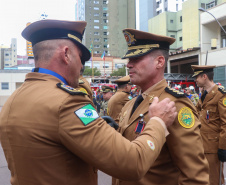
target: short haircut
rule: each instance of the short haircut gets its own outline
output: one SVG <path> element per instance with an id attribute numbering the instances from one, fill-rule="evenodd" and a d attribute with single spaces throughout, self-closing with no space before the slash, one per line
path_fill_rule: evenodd
<path id="1" fill-rule="evenodd" d="M 214 73 L 212 70 L 211 72 L 207 72 L 200 75 L 203 76 L 205 74 L 206 74 L 209 80 L 212 81 L 213 81 Z"/>

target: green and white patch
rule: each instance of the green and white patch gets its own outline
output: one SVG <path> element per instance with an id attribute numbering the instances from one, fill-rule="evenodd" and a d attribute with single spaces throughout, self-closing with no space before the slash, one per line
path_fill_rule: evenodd
<path id="1" fill-rule="evenodd" d="M 83 123 L 86 126 L 87 125 L 98 118 L 99 118 L 99 116 L 94 107 L 90 104 L 87 105 L 79 109 L 74 112 Z"/>

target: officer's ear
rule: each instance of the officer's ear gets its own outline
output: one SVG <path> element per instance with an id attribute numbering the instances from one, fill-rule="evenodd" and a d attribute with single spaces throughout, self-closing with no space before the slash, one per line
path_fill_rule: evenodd
<path id="1" fill-rule="evenodd" d="M 156 68 L 159 69 L 164 67 L 165 65 L 165 60 L 164 56 L 161 56 L 161 55 L 156 58 L 157 59 L 157 63 Z"/>

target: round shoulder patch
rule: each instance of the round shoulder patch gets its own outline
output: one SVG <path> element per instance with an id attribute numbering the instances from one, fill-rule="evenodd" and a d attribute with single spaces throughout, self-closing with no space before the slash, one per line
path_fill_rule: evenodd
<path id="1" fill-rule="evenodd" d="M 223 105 L 226 106 L 226 98 L 224 98 L 223 101 Z"/>
<path id="2" fill-rule="evenodd" d="M 152 150 L 154 151 L 155 150 L 155 146 L 153 142 L 149 140 L 147 140 L 147 143 L 148 145 L 151 149 Z"/>
<path id="3" fill-rule="evenodd" d="M 178 120 L 181 125 L 185 128 L 192 128 L 194 126 L 195 120 L 194 115 L 191 109 L 187 107 L 182 107 L 184 108 L 181 108 L 178 114 Z"/>

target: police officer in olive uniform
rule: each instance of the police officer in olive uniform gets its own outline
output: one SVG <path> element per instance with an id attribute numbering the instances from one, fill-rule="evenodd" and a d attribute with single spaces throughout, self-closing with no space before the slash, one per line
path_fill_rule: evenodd
<path id="1" fill-rule="evenodd" d="M 108 112 L 109 116 L 113 118 L 117 124 L 118 122 L 119 124 L 119 115 L 123 107 L 128 101 L 132 99 L 132 95 L 131 97 L 130 92 L 132 86 L 129 75 L 126 76 L 118 79 L 113 83 L 116 83 L 118 86 L 116 93 L 111 97 L 108 103 Z"/>
<path id="2" fill-rule="evenodd" d="M 190 100 L 181 92 L 175 90 L 168 87 L 166 80 L 164 78 L 164 71 L 168 57 L 169 46 L 174 43 L 175 39 L 170 37 L 163 36 L 132 29 L 125 29 L 123 32 L 128 45 L 128 50 L 123 59 L 128 58 L 129 60 L 127 67 L 129 69 L 130 81 L 141 88 L 141 94 L 127 103 L 123 108 L 121 112 L 119 126 L 119 132 L 126 138 L 132 141 L 138 137 L 143 131 L 149 118 L 148 111 L 148 106 L 153 103 L 153 98 L 157 96 L 160 100 L 167 97 L 176 103 L 178 115 L 172 126 L 169 127 L 169 134 L 160 154 L 153 165 L 141 180 L 137 181 L 128 181 L 120 179 L 117 180 L 117 184 L 122 185 L 179 185 L 177 184 L 190 185 L 192 184 L 197 185 L 207 185 L 209 182 L 208 167 L 208 163 L 205 157 L 202 140 L 200 133 L 200 123 L 198 119 L 198 115 L 196 109 Z"/>
<path id="3" fill-rule="evenodd" d="M 209 163 L 210 171 L 210 185 L 218 185 L 220 177 L 221 174 L 221 184 L 225 184 L 224 183 L 223 169 L 220 174 L 220 168 L 224 166 L 220 163 L 226 161 L 226 91 L 220 88 L 213 82 L 213 78 L 214 74 L 213 70 L 216 66 L 206 66 L 192 65 L 192 69 L 195 71 L 193 77 L 196 77 L 196 82 L 197 86 L 203 88 L 204 90 L 199 101 L 197 105 L 197 109 L 199 114 L 199 118 L 202 124 L 201 129 L 201 134 L 203 139 L 205 155 Z"/>
<path id="4" fill-rule="evenodd" d="M 33 23 L 26 27 L 22 33 L 23 37 L 32 43 L 35 62 L 35 68 L 32 72 L 27 74 L 24 84 L 12 94 L 2 108 L 0 115 L 0 140 L 11 174 L 11 184 L 16 185 L 29 185 L 33 184 L 44 185 L 48 184 L 55 185 L 97 185 L 97 169 L 116 177 L 129 180 L 134 180 L 139 179 L 143 176 L 153 163 L 158 155 L 165 141 L 167 126 L 171 125 L 176 116 L 174 103 L 167 99 L 158 103 L 157 98 L 154 105 L 150 106 L 151 117 L 142 135 L 134 141 L 130 142 L 124 138 L 102 119 L 98 115 L 87 93 L 78 88 L 80 71 L 85 62 L 89 60 L 90 56 L 90 52 L 82 43 L 82 38 L 86 24 L 84 21 L 41 20 Z M 165 107 L 161 110 L 159 107 Z"/>
<path id="5" fill-rule="evenodd" d="M 103 96 L 104 101 L 102 101 L 100 109 L 100 114 L 98 115 L 102 116 L 106 116 L 109 115 L 108 112 L 108 104 L 109 100 L 113 95 L 113 90 L 115 89 L 109 86 L 102 86 Z"/>

